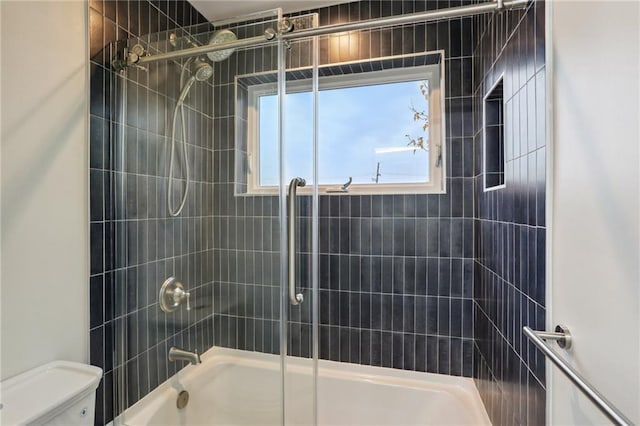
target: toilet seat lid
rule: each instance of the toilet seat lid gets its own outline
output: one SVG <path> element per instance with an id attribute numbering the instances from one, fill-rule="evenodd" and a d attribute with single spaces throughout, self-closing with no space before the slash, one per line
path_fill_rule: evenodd
<path id="1" fill-rule="evenodd" d="M 95 391 L 102 377 L 102 370 L 98 367 L 67 361 L 54 361 L 0 382 L 0 423 L 5 424 L 28 424 L 54 413 L 59 413 L 79 399 Z"/>

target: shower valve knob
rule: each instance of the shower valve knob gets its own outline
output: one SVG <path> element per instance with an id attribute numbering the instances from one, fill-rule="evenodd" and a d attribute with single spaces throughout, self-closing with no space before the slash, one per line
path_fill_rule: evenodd
<path id="1" fill-rule="evenodd" d="M 190 301 L 190 292 L 186 291 L 183 284 L 174 277 L 169 277 L 163 284 L 159 293 L 159 305 L 163 312 L 169 313 L 174 311 L 186 300 L 186 308 L 189 312 L 191 310 Z"/>

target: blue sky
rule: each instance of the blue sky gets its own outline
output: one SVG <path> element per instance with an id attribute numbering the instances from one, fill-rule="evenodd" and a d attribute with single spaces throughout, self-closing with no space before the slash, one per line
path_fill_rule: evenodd
<path id="1" fill-rule="evenodd" d="M 380 183 L 425 182 L 428 175 L 428 154 L 423 150 L 376 154 L 375 148 L 405 147 L 409 141 L 404 134 L 428 137 L 421 127 L 422 123 L 413 121 L 412 104 L 419 110 L 427 109 L 427 105 L 419 90 L 420 81 L 325 90 L 319 91 L 319 178 L 321 184 L 342 184 L 351 176 L 355 183 L 374 183 L 377 162 L 380 162 Z M 287 94 L 285 118 L 285 142 L 287 149 L 287 180 L 295 176 L 299 176 L 311 181 L 312 165 L 312 94 L 308 92 Z M 277 96 L 262 96 L 260 104 L 261 166 L 260 185 L 277 185 Z"/>

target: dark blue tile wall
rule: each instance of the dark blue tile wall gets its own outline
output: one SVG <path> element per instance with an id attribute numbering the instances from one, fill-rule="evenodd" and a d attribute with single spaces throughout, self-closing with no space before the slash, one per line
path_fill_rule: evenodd
<path id="1" fill-rule="evenodd" d="M 474 44 L 470 17 L 359 33 L 359 43 L 330 43 L 326 37 L 320 42 L 320 63 L 324 64 L 444 49 L 446 58 L 447 160 L 447 195 L 320 196 L 320 246 L 319 272 L 320 278 L 320 358 L 340 361 L 449 374 L 471 376 L 473 372 L 473 128 L 472 51 Z M 235 112 L 231 104 L 215 111 L 215 136 L 216 168 L 221 171 L 216 177 L 214 242 L 215 262 L 222 266 L 216 271 L 215 294 L 215 345 L 277 353 L 279 338 L 277 322 L 279 311 L 277 284 L 279 277 L 278 205 L 275 197 L 234 197 L 234 184 L 242 183 L 234 175 Z M 415 1 L 360 1 L 317 10 L 321 25 L 405 13 L 450 6 L 451 2 Z M 276 65 L 274 49 L 263 49 L 237 53 L 227 61 L 216 65 L 216 97 L 225 99 L 234 92 L 234 76 L 273 69 Z M 288 353 L 307 357 L 311 352 L 310 302 L 290 309 Z M 288 64 L 305 65 L 294 45 L 288 57 Z M 309 211 L 309 200 L 301 196 L 299 212 Z M 302 217 L 300 229 L 308 229 L 309 218 Z"/>
<path id="2" fill-rule="evenodd" d="M 95 424 L 105 424 L 176 372 L 183 364 L 167 363 L 167 350 L 172 345 L 203 351 L 213 345 L 212 302 L 212 191 L 212 120 L 211 83 L 198 83 L 201 90 L 189 96 L 187 103 L 190 130 L 188 138 L 193 180 L 189 202 L 180 218 L 168 218 L 166 211 L 167 157 L 166 120 L 178 95 L 174 77 L 166 78 L 177 69 L 177 64 L 150 65 L 148 73 L 132 70 L 127 73 L 125 106 L 121 92 L 124 88 L 110 68 L 113 42 L 128 39 L 162 49 L 158 34 L 166 40 L 166 30 L 206 22 L 187 1 L 112 1 L 90 0 L 89 7 L 91 77 L 90 96 L 90 246 L 91 268 L 89 280 L 90 306 L 90 362 L 104 369 L 104 376 L 97 393 Z M 158 309 L 157 296 L 161 283 L 172 274 L 186 282 L 191 292 L 193 309 L 188 313 L 182 309 L 167 316 Z M 126 105 L 126 114 L 121 120 L 119 114 Z"/>
<path id="3" fill-rule="evenodd" d="M 493 424 L 545 424 L 545 381 L 544 358 L 522 334 L 522 327 L 527 325 L 535 329 L 545 329 L 545 190 L 546 186 L 545 123 L 545 84 L 544 1 L 534 1 L 523 11 L 506 12 L 474 18 L 474 30 L 477 43 L 474 49 L 475 132 L 476 162 L 474 187 L 476 197 L 474 267 L 474 319 L 476 383 Z M 482 98 L 503 73 L 504 77 L 505 188 L 483 193 L 481 162 L 482 154 Z"/>
<path id="4" fill-rule="evenodd" d="M 235 122 L 234 77 L 239 74 L 276 70 L 277 64 L 277 52 L 275 46 L 237 51 L 229 59 L 214 64 L 214 165 L 215 175 L 213 238 L 214 262 L 219 266 L 214 272 L 214 345 L 270 353 L 280 353 L 280 252 L 279 207 L 277 197 L 247 197 L 234 195 L 235 181 Z M 229 28 L 241 38 L 259 35 L 272 24 L 257 23 L 249 24 L 240 23 Z"/>

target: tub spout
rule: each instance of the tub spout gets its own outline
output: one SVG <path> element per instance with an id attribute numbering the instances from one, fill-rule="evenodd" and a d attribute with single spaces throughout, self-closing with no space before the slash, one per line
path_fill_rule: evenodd
<path id="1" fill-rule="evenodd" d="M 169 361 L 189 361 L 191 364 L 196 365 L 201 363 L 201 358 L 197 352 L 192 352 L 181 349 L 175 347 L 171 347 L 169 351 L 168 357 Z"/>

